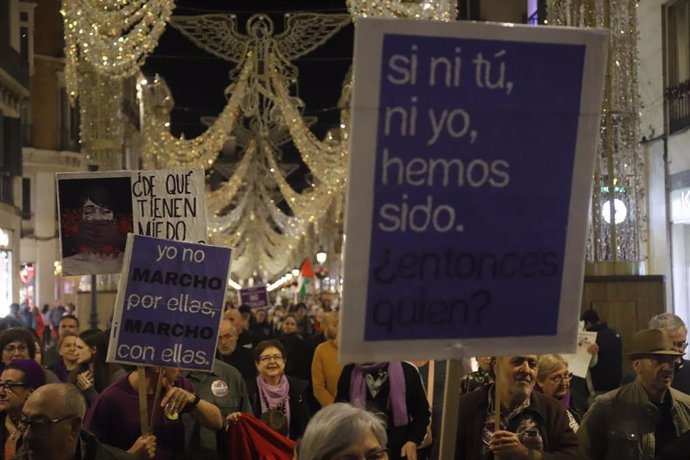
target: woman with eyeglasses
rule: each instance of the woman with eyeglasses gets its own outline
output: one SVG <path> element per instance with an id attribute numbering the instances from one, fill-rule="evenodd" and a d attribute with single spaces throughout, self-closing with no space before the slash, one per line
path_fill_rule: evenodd
<path id="1" fill-rule="evenodd" d="M 0 438 L 3 448 L 0 459 L 9 459 L 15 455 L 21 439 L 22 431 L 18 425 L 22 414 L 24 403 L 33 391 L 45 383 L 45 375 L 40 365 L 31 359 L 18 359 L 10 361 L 0 375 Z"/>
<path id="2" fill-rule="evenodd" d="M 539 357 L 537 365 L 537 384 L 535 389 L 560 401 L 568 416 L 570 428 L 576 433 L 582 418 L 582 412 L 578 409 L 579 405 L 573 400 L 573 395 L 569 386 L 574 375 L 568 371 L 568 363 L 561 355 L 555 354 L 546 354 Z"/>
<path id="3" fill-rule="evenodd" d="M 23 327 L 19 328 L 10 328 L 0 333 L 0 349 L 1 353 L 0 372 L 14 359 L 35 359 L 37 353 L 36 344 L 36 338 L 33 332 Z M 59 378 L 51 371 L 43 366 L 46 383 L 55 383 L 60 382 Z"/>
<path id="4" fill-rule="evenodd" d="M 388 460 L 386 429 L 382 419 L 373 414 L 345 403 L 334 403 L 320 410 L 310 421 L 302 438 L 297 444 L 295 451 L 295 460 Z"/>
<path id="5" fill-rule="evenodd" d="M 255 364 L 259 374 L 256 378 L 247 382 L 248 395 L 255 416 L 260 419 L 268 426 L 279 433 L 291 439 L 296 440 L 303 434 L 311 415 L 306 395 L 308 382 L 284 374 L 287 358 L 285 347 L 279 340 L 267 340 L 261 342 L 254 348 Z"/>

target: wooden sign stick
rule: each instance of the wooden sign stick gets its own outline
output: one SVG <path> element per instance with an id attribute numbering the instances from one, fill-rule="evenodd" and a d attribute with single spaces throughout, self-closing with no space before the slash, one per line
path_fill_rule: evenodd
<path id="1" fill-rule="evenodd" d="M 141 429 L 141 435 L 145 436 L 150 434 L 148 421 L 147 398 L 147 384 L 145 370 L 145 366 L 137 366 L 137 381 L 139 405 L 139 413 Z"/>
<path id="2" fill-rule="evenodd" d="M 500 379 L 499 377 L 500 373 L 499 368 L 500 368 L 499 364 L 501 360 L 501 357 L 496 357 L 495 365 L 494 367 L 495 377 L 494 390 L 495 388 L 494 402 L 495 406 L 494 421 L 494 432 L 500 430 L 501 414 L 501 407 L 499 387 L 500 385 Z"/>
<path id="3" fill-rule="evenodd" d="M 446 363 L 446 377 L 444 391 L 444 395 L 441 426 L 439 460 L 454 460 L 457 436 L 458 418 L 458 411 L 460 395 L 460 383 L 463 369 L 461 360 L 448 360 Z"/>
<path id="4" fill-rule="evenodd" d="M 158 378 L 157 383 L 153 405 L 151 415 L 150 431 L 152 435 L 154 432 L 154 427 L 157 417 L 159 410 L 160 398 L 164 371 L 161 367 Z"/>

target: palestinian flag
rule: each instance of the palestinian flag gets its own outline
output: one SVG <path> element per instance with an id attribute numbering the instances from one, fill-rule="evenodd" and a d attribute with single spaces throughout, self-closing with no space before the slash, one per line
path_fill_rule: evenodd
<path id="1" fill-rule="evenodd" d="M 314 274 L 310 260 L 307 257 L 303 262 L 300 270 L 300 274 L 298 282 L 298 286 L 299 296 L 300 301 L 306 301 L 307 295 L 309 289 L 309 285 L 314 283 Z"/>

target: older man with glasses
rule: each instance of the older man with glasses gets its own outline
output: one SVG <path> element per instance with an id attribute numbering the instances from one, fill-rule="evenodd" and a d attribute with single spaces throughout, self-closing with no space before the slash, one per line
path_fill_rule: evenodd
<path id="1" fill-rule="evenodd" d="M 655 316 L 650 319 L 648 325 L 649 329 L 661 329 L 665 331 L 673 343 L 674 348 L 680 353 L 684 354 L 688 345 L 687 338 L 687 334 L 688 330 L 683 320 L 675 314 L 669 313 L 664 313 Z M 683 358 L 676 361 L 673 381 L 671 387 L 686 394 L 690 394 L 690 361 Z M 635 372 L 629 372 L 623 377 L 622 382 L 623 385 L 630 383 L 635 379 Z"/>
<path id="2" fill-rule="evenodd" d="M 669 336 L 678 352 L 685 354 L 685 351 L 688 345 L 687 338 L 688 329 L 682 319 L 676 315 L 671 313 L 664 313 L 655 316 L 650 319 L 648 328 L 653 329 L 664 329 Z M 684 393 L 690 394 L 690 361 L 683 358 L 678 361 L 675 369 L 674 378 L 671 387 Z"/>
<path id="3" fill-rule="evenodd" d="M 599 397 L 583 418 L 578 435 L 584 456 L 589 459 L 624 459 L 628 460 L 653 459 L 666 449 L 673 448 L 679 437 L 690 429 L 690 396 L 671 388 L 676 365 L 682 358 L 683 353 L 678 350 L 664 329 L 647 329 L 638 332 L 633 336 L 632 351 L 629 355 L 636 376 L 634 381 Z"/>
<path id="4" fill-rule="evenodd" d="M 20 428 L 23 432 L 23 445 L 15 459 L 44 460 L 60 460 L 87 459 L 102 460 L 135 459 L 136 457 L 118 449 L 100 443 L 94 435 L 82 429 L 82 423 L 86 409 L 85 401 L 76 387 L 68 384 L 48 384 L 36 389 L 29 397 L 24 405 L 23 413 L 19 421 Z"/>

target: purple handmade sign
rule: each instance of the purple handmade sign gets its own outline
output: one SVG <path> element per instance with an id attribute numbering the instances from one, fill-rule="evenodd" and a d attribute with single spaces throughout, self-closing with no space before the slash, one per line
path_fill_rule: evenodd
<path id="1" fill-rule="evenodd" d="M 269 306 L 269 302 L 268 293 L 265 286 L 254 286 L 256 287 L 244 288 L 239 291 L 240 303 L 248 305 L 252 308 L 263 308 Z"/>
<path id="2" fill-rule="evenodd" d="M 231 250 L 227 248 L 166 240 L 129 234 L 124 265 L 115 307 L 110 344 L 108 352 L 108 362 L 127 364 L 173 367 L 192 370 L 211 370 L 217 342 L 218 330 L 222 314 L 223 303 L 230 266 Z"/>
<path id="3" fill-rule="evenodd" d="M 587 220 L 602 93 L 607 34 L 603 31 L 367 18 L 357 22 L 347 209 L 343 304 L 340 351 L 342 362 L 442 358 L 498 354 L 509 351 L 562 352 L 574 347 L 582 284 Z"/>

